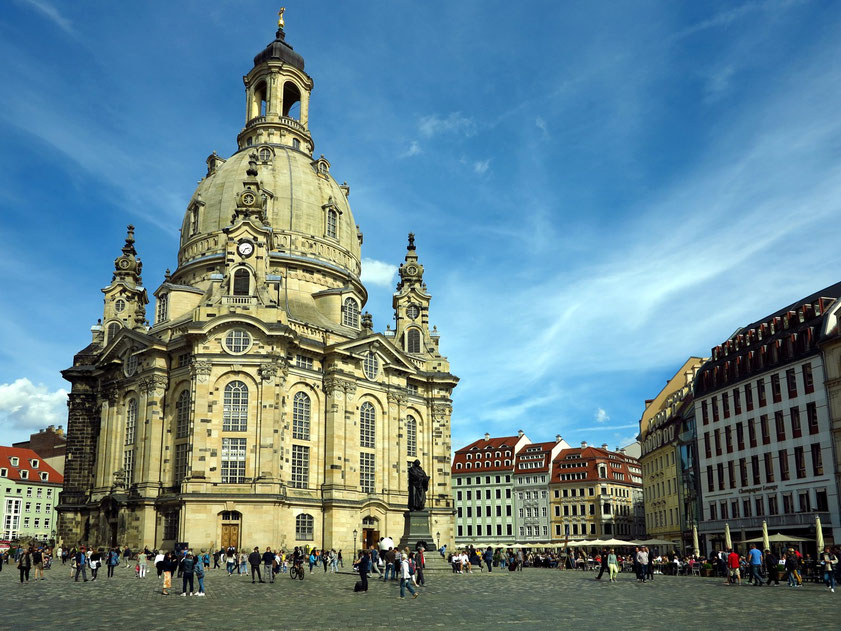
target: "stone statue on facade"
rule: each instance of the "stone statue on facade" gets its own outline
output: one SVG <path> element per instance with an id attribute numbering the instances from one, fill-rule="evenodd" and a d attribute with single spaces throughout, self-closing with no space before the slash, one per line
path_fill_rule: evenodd
<path id="1" fill-rule="evenodd" d="M 408 507 L 409 511 L 420 511 L 424 509 L 429 482 L 429 476 L 422 470 L 420 460 L 415 460 L 409 469 L 408 473 L 409 483 L 408 487 L 409 495 Z"/>

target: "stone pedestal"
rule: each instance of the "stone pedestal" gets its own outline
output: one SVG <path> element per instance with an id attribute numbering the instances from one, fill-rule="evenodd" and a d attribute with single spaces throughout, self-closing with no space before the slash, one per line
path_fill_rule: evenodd
<path id="1" fill-rule="evenodd" d="M 401 551 L 406 547 L 414 551 L 418 541 L 426 541 L 427 550 L 435 548 L 435 541 L 431 533 L 429 512 L 425 509 L 420 511 L 406 511 L 404 514 L 405 521 L 403 534 L 398 545 L 398 550 Z"/>

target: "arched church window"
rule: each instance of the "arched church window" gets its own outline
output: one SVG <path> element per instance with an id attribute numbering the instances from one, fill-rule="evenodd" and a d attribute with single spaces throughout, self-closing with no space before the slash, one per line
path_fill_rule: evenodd
<path id="1" fill-rule="evenodd" d="M 314 520 L 311 514 L 300 514 L 296 516 L 295 520 L 296 540 L 301 541 L 313 541 L 313 532 Z"/>
<path id="2" fill-rule="evenodd" d="M 233 286 L 233 296 L 246 296 L 250 295 L 250 275 L 247 269 L 241 268 L 234 272 Z"/>
<path id="3" fill-rule="evenodd" d="M 357 328 L 359 327 L 359 307 L 357 302 L 353 298 L 347 297 L 344 302 L 343 315 L 343 324 L 350 327 Z"/>
<path id="4" fill-rule="evenodd" d="M 360 409 L 360 447 L 371 448 L 375 448 L 375 436 L 376 414 L 375 408 L 371 403 L 366 401 L 362 405 Z"/>
<path id="5" fill-rule="evenodd" d="M 335 210 L 329 209 L 327 212 L 327 228 L 326 232 L 328 237 L 337 238 L 338 224 L 338 215 Z"/>
<path id="6" fill-rule="evenodd" d="M 107 333 L 108 331 L 107 338 L 108 336 L 107 342 L 111 342 L 118 334 L 121 327 L 121 323 L 113 322 L 108 325 Z"/>
<path id="7" fill-rule="evenodd" d="M 132 445 L 135 443 L 136 433 L 137 413 L 138 405 L 136 399 L 133 398 L 128 401 L 126 411 L 125 440 L 125 445 Z"/>
<path id="8" fill-rule="evenodd" d="M 407 335 L 407 352 L 412 353 L 420 353 L 421 350 L 420 333 L 417 329 L 412 328 L 408 330 Z"/>
<path id="9" fill-rule="evenodd" d="M 190 405 L 190 393 L 188 389 L 181 392 L 176 401 L 176 438 L 183 438 L 187 436 L 189 423 Z"/>
<path id="10" fill-rule="evenodd" d="M 168 320 L 168 294 L 163 294 L 158 297 L 157 308 L 157 312 L 156 323 L 159 323 Z"/>
<path id="11" fill-rule="evenodd" d="M 293 404 L 293 439 L 302 440 L 310 440 L 311 399 L 305 392 L 298 392 L 294 395 Z"/>
<path id="12" fill-rule="evenodd" d="M 413 457 L 417 455 L 417 420 L 412 416 L 408 414 L 406 425 L 406 434 L 407 438 L 406 442 L 407 448 L 407 456 Z"/>
<path id="13" fill-rule="evenodd" d="M 223 431 L 246 431 L 247 427 L 248 407 L 248 398 L 249 394 L 247 385 L 240 381 L 232 381 L 225 386 L 223 404 Z"/>

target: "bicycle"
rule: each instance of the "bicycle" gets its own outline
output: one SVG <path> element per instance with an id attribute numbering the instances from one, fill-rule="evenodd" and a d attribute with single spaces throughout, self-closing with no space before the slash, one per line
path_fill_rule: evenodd
<path id="1" fill-rule="evenodd" d="M 303 568 L 300 564 L 294 564 L 290 569 L 289 574 L 291 579 L 293 580 L 297 578 L 300 580 L 304 580 L 304 576 L 305 574 Z"/>

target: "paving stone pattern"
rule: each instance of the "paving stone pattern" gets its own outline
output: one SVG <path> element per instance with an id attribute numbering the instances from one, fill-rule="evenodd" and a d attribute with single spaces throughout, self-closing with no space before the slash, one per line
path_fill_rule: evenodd
<path id="1" fill-rule="evenodd" d="M 12 631 L 36 629 L 183 629 L 274 629 L 461 629 L 468 625 L 483 629 L 528 624 L 551 630 L 573 625 L 575 629 L 703 629 L 721 625 L 776 629 L 795 619 L 797 631 L 841 627 L 841 590 L 834 594 L 825 591 L 823 585 L 809 584 L 799 590 L 787 587 L 727 587 L 714 578 L 658 576 L 653 583 L 638 584 L 630 574 L 621 574 L 617 584 L 595 581 L 592 572 L 527 569 L 521 572 L 498 571 L 459 575 L 440 573 L 431 574 L 418 599 L 400 600 L 398 582 L 384 583 L 373 576 L 367 595 L 352 592 L 357 576 L 349 573 L 329 574 L 318 571 L 300 581 L 281 574 L 274 584 L 252 584 L 249 577 L 228 577 L 222 568 L 206 572 L 207 597 L 180 597 L 181 580 L 173 579 L 172 595 L 164 596 L 154 568 L 145 579 L 135 579 L 133 569 L 118 568 L 114 579 L 106 579 L 104 567 L 97 582 L 75 582 L 69 577 L 70 567 L 58 565 L 45 572 L 47 580 L 21 585 L 15 566 L 4 565 L 0 578 L 0 590 L 6 604 L 0 627 Z"/>

